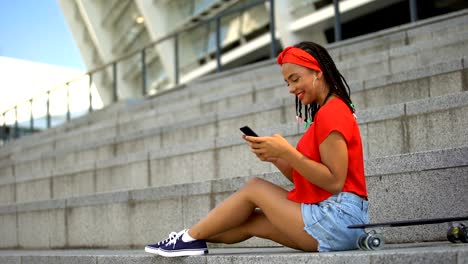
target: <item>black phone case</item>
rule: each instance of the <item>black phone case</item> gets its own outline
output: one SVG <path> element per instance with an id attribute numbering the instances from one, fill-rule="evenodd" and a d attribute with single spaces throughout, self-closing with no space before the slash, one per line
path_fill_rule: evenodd
<path id="1" fill-rule="evenodd" d="M 250 136 L 258 137 L 258 136 L 250 127 L 246 126 L 242 127 L 240 129 L 245 135 Z"/>

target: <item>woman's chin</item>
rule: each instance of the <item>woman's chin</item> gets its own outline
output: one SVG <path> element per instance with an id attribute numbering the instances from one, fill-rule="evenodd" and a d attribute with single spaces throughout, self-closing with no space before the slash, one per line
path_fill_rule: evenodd
<path id="1" fill-rule="evenodd" d="M 303 105 L 308 105 L 312 103 L 313 102 L 309 102 L 311 101 L 306 99 L 307 98 L 303 98 L 299 100 L 301 101 Z"/>

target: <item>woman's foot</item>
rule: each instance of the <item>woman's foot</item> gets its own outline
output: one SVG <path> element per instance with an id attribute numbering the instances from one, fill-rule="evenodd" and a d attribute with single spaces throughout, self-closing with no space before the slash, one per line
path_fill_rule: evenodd
<path id="1" fill-rule="evenodd" d="M 159 243 L 147 245 L 145 247 L 145 252 L 154 254 L 158 254 L 158 250 L 161 246 L 166 244 L 172 239 L 177 236 L 178 233 L 176 232 L 172 232 L 168 235 L 170 236 L 166 239 L 158 242 Z"/>
<path id="2" fill-rule="evenodd" d="M 189 230 L 183 230 L 173 237 L 170 237 L 168 243 L 163 243 L 159 247 L 157 251 L 159 255 L 167 257 L 192 256 L 199 255 L 203 255 L 208 253 L 207 243 L 203 240 L 196 240 L 184 238 L 184 234 Z"/>

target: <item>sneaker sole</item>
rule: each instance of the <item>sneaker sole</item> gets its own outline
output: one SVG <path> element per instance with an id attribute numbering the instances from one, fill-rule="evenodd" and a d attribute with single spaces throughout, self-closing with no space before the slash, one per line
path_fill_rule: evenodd
<path id="1" fill-rule="evenodd" d="M 157 254 L 158 254 L 165 257 L 173 257 L 192 256 L 196 256 L 208 254 L 208 249 L 198 250 L 190 250 L 172 251 L 163 251 L 160 249 L 159 249 Z"/>
<path id="2" fill-rule="evenodd" d="M 159 251 L 158 248 L 146 247 L 145 248 L 145 252 L 153 254 L 159 255 Z"/>

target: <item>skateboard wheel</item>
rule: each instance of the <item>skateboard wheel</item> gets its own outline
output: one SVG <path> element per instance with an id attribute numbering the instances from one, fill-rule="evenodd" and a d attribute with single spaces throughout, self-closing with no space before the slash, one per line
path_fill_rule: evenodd
<path id="1" fill-rule="evenodd" d="M 376 250 L 382 247 L 384 243 L 384 242 L 381 236 L 377 234 L 368 234 L 361 236 L 358 241 L 358 245 L 360 249 L 369 250 Z"/>
<path id="2" fill-rule="evenodd" d="M 463 224 L 460 228 L 459 234 L 459 238 L 461 242 L 466 243 L 468 243 L 468 227 L 464 226 Z"/>
<path id="3" fill-rule="evenodd" d="M 379 236 L 377 235 L 373 235 L 367 238 L 366 245 L 369 249 L 374 250 L 378 249 L 382 247 L 384 242 L 383 243 L 383 239 Z"/>
<path id="4" fill-rule="evenodd" d="M 457 241 L 459 238 L 460 228 L 458 227 L 452 227 L 448 230 L 447 235 L 447 240 L 453 243 L 457 243 Z"/>
<path id="5" fill-rule="evenodd" d="M 362 250 L 366 250 L 366 248 L 364 246 L 364 240 L 366 239 L 367 235 L 368 234 L 364 234 L 362 235 L 358 238 L 357 243 L 358 248 Z"/>

